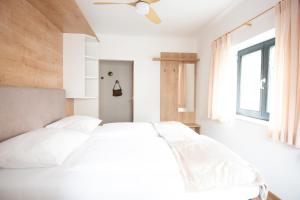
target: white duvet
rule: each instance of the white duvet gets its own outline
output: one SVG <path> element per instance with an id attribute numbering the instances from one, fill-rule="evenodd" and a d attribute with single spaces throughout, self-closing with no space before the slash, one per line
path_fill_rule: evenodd
<path id="1" fill-rule="evenodd" d="M 154 123 L 155 128 L 161 137 L 168 143 L 174 154 L 180 167 L 187 191 L 192 192 L 200 192 L 206 190 L 221 188 L 227 188 L 235 186 L 257 186 L 261 188 L 261 199 L 266 199 L 266 193 L 267 193 L 264 181 L 261 175 L 255 167 L 242 159 L 223 145 L 205 136 L 199 136 L 182 124 L 177 122 L 168 122 L 164 123 Z"/>
<path id="2" fill-rule="evenodd" d="M 15 170 L 0 169 L 0 199 L 7 200 L 100 200 L 192 200 L 196 199 L 213 200 L 227 199 L 234 200 L 244 200 L 253 198 L 258 195 L 258 186 L 235 186 L 227 188 L 212 188 L 198 192 L 186 192 L 186 184 L 183 180 L 182 171 L 172 151 L 164 139 L 158 136 L 152 125 L 147 123 L 129 124 L 123 124 L 112 124 L 100 127 L 96 130 L 88 141 L 75 152 L 59 167 L 34 169 L 19 169 Z"/>

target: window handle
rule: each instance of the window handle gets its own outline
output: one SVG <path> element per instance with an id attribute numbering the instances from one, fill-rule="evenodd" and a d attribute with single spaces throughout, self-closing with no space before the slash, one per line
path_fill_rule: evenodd
<path id="1" fill-rule="evenodd" d="M 265 89 L 264 86 L 266 82 L 266 78 L 263 78 L 260 83 L 261 85 L 260 84 L 260 89 L 264 90 Z"/>

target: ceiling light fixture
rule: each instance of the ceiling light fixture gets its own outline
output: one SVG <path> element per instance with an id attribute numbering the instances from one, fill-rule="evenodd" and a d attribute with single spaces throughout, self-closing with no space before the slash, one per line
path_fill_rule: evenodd
<path id="1" fill-rule="evenodd" d="M 147 15 L 149 13 L 150 9 L 150 5 L 148 3 L 141 1 L 137 3 L 136 4 L 136 12 L 141 15 Z"/>

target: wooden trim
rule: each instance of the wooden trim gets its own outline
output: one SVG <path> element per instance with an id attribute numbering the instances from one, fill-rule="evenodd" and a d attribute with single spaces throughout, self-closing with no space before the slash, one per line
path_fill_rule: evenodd
<path id="1" fill-rule="evenodd" d="M 200 60 L 197 57 L 197 53 L 186 53 L 168 52 L 161 52 L 160 54 L 160 58 L 153 58 L 153 61 L 169 61 L 178 62 L 191 63 L 195 63 L 195 64 Z"/>
<path id="2" fill-rule="evenodd" d="M 196 120 L 196 114 L 197 110 L 196 112 L 197 102 L 197 79 L 198 67 L 198 63 L 195 63 L 194 80 L 194 123 Z"/>
<path id="3" fill-rule="evenodd" d="M 154 58 L 151 60 L 156 61 L 174 61 L 181 62 L 192 63 L 196 63 L 200 61 L 200 59 L 175 59 L 161 58 Z"/>

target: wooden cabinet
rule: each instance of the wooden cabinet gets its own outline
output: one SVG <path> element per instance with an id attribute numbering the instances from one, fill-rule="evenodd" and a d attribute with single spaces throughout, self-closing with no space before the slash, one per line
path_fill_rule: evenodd
<path id="1" fill-rule="evenodd" d="M 161 57 L 158 59 L 161 61 L 160 80 L 160 121 L 178 121 L 186 123 L 195 123 L 195 79 L 197 58 L 197 54 L 193 53 L 161 53 Z M 183 72 L 183 69 L 193 69 L 188 71 L 189 73 Z M 186 77 L 182 77 L 182 75 L 192 75 L 193 76 Z M 189 100 L 186 100 L 187 96 Z"/>
<path id="2" fill-rule="evenodd" d="M 184 124 L 193 130 L 197 133 L 200 134 L 201 129 L 200 125 L 199 125 L 196 123 L 184 123 Z"/>

